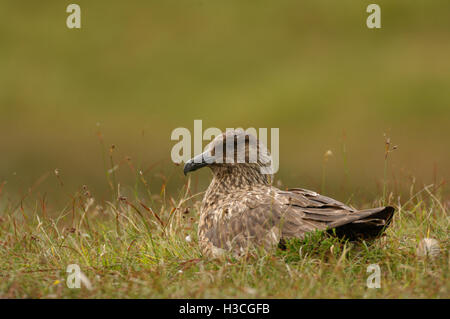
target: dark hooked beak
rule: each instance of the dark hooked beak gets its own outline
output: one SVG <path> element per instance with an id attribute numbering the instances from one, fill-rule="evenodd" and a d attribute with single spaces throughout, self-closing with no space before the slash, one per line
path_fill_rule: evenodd
<path id="1" fill-rule="evenodd" d="M 187 175 L 188 172 L 191 172 L 206 166 L 212 163 L 213 163 L 214 158 L 209 155 L 205 152 L 206 153 L 202 153 L 187 161 L 184 166 L 184 175 Z"/>

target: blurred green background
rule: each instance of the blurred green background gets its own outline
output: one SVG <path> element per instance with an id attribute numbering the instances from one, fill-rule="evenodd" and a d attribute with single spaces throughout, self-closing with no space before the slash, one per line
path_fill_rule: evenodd
<path id="1" fill-rule="evenodd" d="M 174 193 L 186 181 L 181 168 L 170 161 L 170 151 L 175 142 L 170 140 L 170 132 L 179 126 L 193 130 L 193 119 L 203 119 L 203 128 L 254 127 L 280 127 L 280 168 L 278 176 L 283 186 L 312 188 L 340 198 L 364 201 L 381 196 L 384 161 L 384 132 L 399 149 L 389 155 L 388 179 L 390 190 L 407 191 L 414 178 L 418 187 L 448 179 L 450 171 L 450 1 L 376 1 L 381 7 L 382 29 L 366 28 L 366 7 L 372 1 L 249 1 L 185 0 L 171 1 L 20 1 L 2 0 L 0 4 L 0 183 L 7 181 L 2 191 L 10 196 L 24 193 L 39 180 L 37 192 L 56 199 L 63 194 L 72 193 L 85 183 L 97 197 L 109 198 L 101 147 L 97 133 L 101 131 L 108 166 L 110 145 L 115 144 L 114 161 L 120 164 L 117 178 L 125 188 L 134 186 L 137 170 L 142 169 L 152 189 L 158 192 L 165 180 L 169 191 Z M 81 6 L 82 29 L 66 28 L 66 6 L 73 2 Z M 209 182 L 208 171 L 192 175 L 195 187 L 201 191 Z M 63 190 L 52 172 L 60 168 Z M 334 153 L 324 168 L 324 154 L 328 149 Z"/>

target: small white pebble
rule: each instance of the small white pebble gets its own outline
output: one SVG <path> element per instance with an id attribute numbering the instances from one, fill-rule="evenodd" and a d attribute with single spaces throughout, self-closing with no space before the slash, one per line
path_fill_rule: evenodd
<path id="1" fill-rule="evenodd" d="M 183 273 L 183 271 L 182 270 L 178 270 L 178 273 Z"/>
<path id="2" fill-rule="evenodd" d="M 257 290 L 253 288 L 249 287 L 245 287 L 244 290 L 247 294 L 254 295 L 257 293 Z"/>
<path id="3" fill-rule="evenodd" d="M 187 242 L 191 242 L 192 240 L 190 236 L 191 235 L 189 235 L 185 237 L 185 239 Z"/>
<path id="4" fill-rule="evenodd" d="M 432 238 L 425 238 L 420 241 L 416 251 L 417 255 L 421 257 L 429 256 L 433 258 L 439 256 L 440 252 L 440 248 L 439 244 L 437 240 Z"/>

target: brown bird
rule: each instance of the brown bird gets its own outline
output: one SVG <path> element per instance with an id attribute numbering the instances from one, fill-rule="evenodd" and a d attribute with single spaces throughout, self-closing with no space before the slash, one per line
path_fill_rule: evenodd
<path id="1" fill-rule="evenodd" d="M 303 238 L 307 232 L 322 230 L 351 240 L 373 238 L 381 234 L 391 221 L 394 211 L 393 207 L 381 207 L 363 210 L 356 210 L 336 200 L 302 188 L 295 188 L 284 191 L 271 185 L 272 177 L 270 173 L 271 157 L 265 146 L 252 135 L 242 130 L 230 130 L 218 136 L 207 146 L 205 151 L 185 163 L 184 174 L 206 166 L 212 170 L 213 178 L 204 196 L 201 207 L 198 231 L 200 247 L 205 255 L 216 257 L 228 250 L 236 256 L 244 255 L 253 247 L 262 247 L 267 250 L 273 249 L 289 238 Z"/>

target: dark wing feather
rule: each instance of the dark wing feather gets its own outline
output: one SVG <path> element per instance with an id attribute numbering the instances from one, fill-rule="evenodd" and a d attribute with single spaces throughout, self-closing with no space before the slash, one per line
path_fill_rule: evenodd
<path id="1" fill-rule="evenodd" d="M 306 189 L 298 188 L 291 188 L 293 189 L 288 189 L 287 193 L 289 193 L 289 196 L 302 196 L 309 200 L 309 205 L 313 206 L 318 205 L 316 206 L 323 207 L 324 205 L 333 206 L 337 206 L 342 208 L 348 211 L 352 211 L 356 210 L 352 208 L 343 203 L 331 198 Z"/>
<path id="2" fill-rule="evenodd" d="M 315 229 L 325 229 L 329 231 L 335 229 L 336 234 L 340 237 L 346 237 L 350 239 L 377 237 L 391 221 L 394 211 L 393 207 L 382 207 L 359 211 L 333 199 L 305 189 L 296 188 L 285 191 L 280 191 L 279 196 L 284 197 L 288 207 L 289 215 L 297 216 L 297 218 L 290 217 L 291 220 L 295 219 L 297 227 L 290 227 L 287 229 L 283 229 L 283 236 L 290 237 L 303 237 L 305 232 L 301 224 L 306 221 L 313 222 L 319 226 Z"/>

